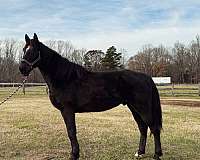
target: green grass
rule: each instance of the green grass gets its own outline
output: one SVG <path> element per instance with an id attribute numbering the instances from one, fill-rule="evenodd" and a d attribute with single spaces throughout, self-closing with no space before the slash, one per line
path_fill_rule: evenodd
<path id="1" fill-rule="evenodd" d="M 39 96 L 45 96 L 47 95 L 46 91 L 46 87 L 44 86 L 40 86 L 36 87 L 27 87 L 25 90 L 25 95 L 27 96 L 24 96 L 24 94 L 22 90 L 22 88 L 20 88 L 20 90 L 12 97 L 17 98 L 24 98 L 36 96 L 36 97 Z M 0 101 L 7 97 L 8 96 L 14 91 L 18 88 L 15 87 L 0 87 Z"/>
<path id="2" fill-rule="evenodd" d="M 25 96 L 21 93 L 20 93 L 0 107 L 0 160 L 30 160 L 65 159 L 69 159 L 70 148 L 70 144 L 66 135 L 66 131 L 65 126 L 59 112 L 50 104 L 44 89 L 45 88 L 37 88 L 38 92 L 28 92 Z M 126 107 L 121 106 L 105 112 L 97 113 L 84 113 L 76 115 L 78 137 L 80 145 L 81 153 L 80 152 L 81 159 L 92 160 L 129 160 L 134 159 L 134 154 L 138 147 L 139 135 L 136 123 L 133 120 L 132 116 Z M 195 108 L 179 106 L 163 106 L 163 130 L 162 134 L 163 154 L 164 152 L 163 160 L 195 160 L 199 159 L 200 155 L 200 108 Z M 153 138 L 148 136 L 147 153 L 145 160 L 151 159 L 154 152 Z M 1 98 L 6 96 L 8 92 L 6 92 L 4 87 L 4 91 L 0 90 Z"/>
<path id="3" fill-rule="evenodd" d="M 187 98 L 192 99 L 200 99 L 200 97 L 198 94 L 198 85 L 175 85 L 174 88 L 174 96 L 172 95 L 171 86 L 157 86 L 157 87 L 159 91 L 159 95 L 160 93 L 161 98 L 178 98 L 183 99 Z M 44 86 L 40 86 L 42 87 L 28 87 L 25 89 L 26 93 L 26 97 L 30 97 L 29 96 L 33 97 L 42 96 L 46 96 L 46 87 Z M 0 100 L 4 99 L 7 96 L 17 88 L 15 87 L 0 87 Z M 14 94 L 14 98 L 24 98 L 24 95 L 21 88 L 18 93 L 15 96 Z"/>

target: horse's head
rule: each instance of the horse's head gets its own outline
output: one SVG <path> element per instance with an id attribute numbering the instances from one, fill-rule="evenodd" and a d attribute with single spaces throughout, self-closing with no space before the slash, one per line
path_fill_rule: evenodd
<path id="1" fill-rule="evenodd" d="M 23 74 L 24 76 L 28 76 L 31 71 L 36 67 L 37 67 L 39 63 L 41 58 L 40 55 L 40 43 L 36 34 L 34 32 L 34 36 L 33 39 L 30 39 L 26 33 L 25 37 L 25 41 L 26 43 L 23 49 L 24 54 L 22 59 L 20 63 L 19 69 L 22 75 Z"/>

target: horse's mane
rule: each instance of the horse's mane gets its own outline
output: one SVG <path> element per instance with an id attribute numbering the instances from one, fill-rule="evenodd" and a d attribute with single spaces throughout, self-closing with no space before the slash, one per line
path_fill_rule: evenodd
<path id="1" fill-rule="evenodd" d="M 48 47 L 42 43 L 40 45 L 43 52 L 44 52 L 45 56 L 45 60 L 47 64 L 50 64 L 48 70 L 54 74 L 55 79 L 67 81 L 73 81 L 71 80 L 81 79 L 85 77 L 89 72 L 89 71 L 85 69 L 85 68 L 80 65 L 70 61 L 66 58 L 60 55 L 59 53 Z"/>

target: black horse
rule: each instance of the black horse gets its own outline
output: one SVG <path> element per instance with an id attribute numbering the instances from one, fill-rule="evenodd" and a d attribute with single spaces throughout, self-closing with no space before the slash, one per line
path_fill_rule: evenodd
<path id="1" fill-rule="evenodd" d="M 104 72 L 92 72 L 88 71 L 81 66 L 71 62 L 40 42 L 36 34 L 35 33 L 33 39 L 29 39 L 28 35 L 25 35 L 26 44 L 23 50 L 25 52 L 19 68 L 21 72 L 24 76 L 28 76 L 32 69 L 38 67 L 49 88 L 49 97 L 53 105 L 60 111 L 66 125 L 66 126 L 72 149 L 71 154 L 71 160 L 77 160 L 79 157 L 79 146 L 76 135 L 75 113 L 88 112 L 98 112 L 107 110 L 122 104 L 127 105 L 138 125 L 140 132 L 140 137 L 139 148 L 135 156 L 140 158 L 145 152 L 146 140 L 148 126 L 151 132 L 154 136 L 155 150 L 154 158 L 159 160 L 162 153 L 160 138 L 160 131 L 162 127 L 162 114 L 159 95 L 156 87 L 151 77 L 144 74 L 127 70 Z"/>

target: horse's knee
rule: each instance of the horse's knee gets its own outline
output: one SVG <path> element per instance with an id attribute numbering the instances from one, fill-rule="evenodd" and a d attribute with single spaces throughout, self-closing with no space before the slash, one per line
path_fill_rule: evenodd
<path id="1" fill-rule="evenodd" d="M 140 133 L 145 136 L 147 135 L 148 126 L 145 125 L 141 126 L 143 125 L 139 126 Z"/>
<path id="2" fill-rule="evenodd" d="M 161 131 L 159 129 L 155 128 L 149 130 L 151 131 L 151 134 L 153 134 L 155 138 L 160 137 L 160 135 Z"/>
<path id="3" fill-rule="evenodd" d="M 72 128 L 68 128 L 68 136 L 71 140 L 72 139 L 74 138 L 76 134 L 76 130 Z"/>

